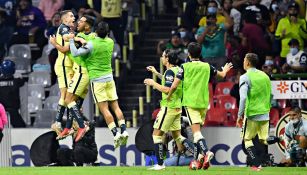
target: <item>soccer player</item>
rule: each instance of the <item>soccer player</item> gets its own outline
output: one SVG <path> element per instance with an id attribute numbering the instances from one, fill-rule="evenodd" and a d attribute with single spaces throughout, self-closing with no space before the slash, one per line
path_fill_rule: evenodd
<path id="1" fill-rule="evenodd" d="M 60 13 L 61 17 L 61 24 L 58 28 L 56 35 L 56 43 L 60 44 L 62 47 L 58 49 L 58 58 L 56 59 L 55 68 L 55 72 L 57 76 L 60 92 L 61 94 L 58 106 L 58 112 L 56 116 L 56 121 L 51 127 L 57 134 L 58 135 L 61 133 L 62 129 L 60 124 L 62 120 L 65 110 L 67 106 L 65 103 L 65 98 L 69 84 L 68 84 L 73 76 L 73 72 L 72 68 L 73 64 L 70 58 L 67 57 L 67 52 L 69 51 L 69 47 L 64 47 L 69 45 L 69 40 L 68 36 L 71 30 L 71 29 L 74 25 L 75 18 L 71 10 L 65 10 Z"/>
<path id="2" fill-rule="evenodd" d="M 104 117 L 109 128 L 114 136 L 114 147 L 116 148 L 127 143 L 128 135 L 126 128 L 125 120 L 122 112 L 118 105 L 116 89 L 115 83 L 113 79 L 112 69 L 111 65 L 112 55 L 114 45 L 114 41 L 108 37 L 109 32 L 109 28 L 108 24 L 104 22 L 100 22 L 97 27 L 96 31 L 97 37 L 94 39 L 87 42 L 87 44 L 85 40 L 81 40 L 82 43 L 86 43 L 84 47 L 76 48 L 75 44 L 73 39 L 70 39 L 70 49 L 73 56 L 86 56 L 82 58 L 84 58 L 87 69 L 88 69 L 92 92 L 95 103 L 98 104 L 100 110 Z M 112 115 L 109 110 L 109 105 L 114 112 L 117 118 L 119 127 L 121 128 L 121 133 L 118 132 Z"/>
<path id="3" fill-rule="evenodd" d="M 79 126 L 80 131 L 77 135 L 76 140 L 79 140 L 80 138 L 88 128 L 88 126 L 84 126 L 82 116 L 79 110 L 82 106 L 83 100 L 87 94 L 89 81 L 89 77 L 87 69 L 84 60 L 80 57 L 73 57 L 70 52 L 66 55 L 73 61 L 73 68 L 74 74 L 72 79 L 69 85 L 67 93 L 65 98 L 65 102 L 68 106 L 68 110 L 74 110 L 74 112 L 70 112 L 67 121 L 65 129 L 59 134 L 58 139 L 64 138 L 73 133 L 73 130 L 71 129 L 72 123 L 72 117 L 81 117 L 81 119 L 77 119 Z M 84 15 L 78 20 L 78 24 L 77 29 L 79 33 L 76 35 L 75 41 L 81 38 L 85 39 L 87 41 L 95 38 L 96 34 L 91 32 L 94 24 L 94 20 L 92 16 Z M 51 42 L 59 50 L 62 46 L 56 43 L 53 37 L 49 37 Z M 79 42 L 78 44 L 81 48 L 82 43 Z M 84 127 L 86 130 L 83 132 Z M 78 108 L 73 108 L 75 106 Z"/>
<path id="4" fill-rule="evenodd" d="M 201 127 L 204 123 L 207 109 L 209 102 L 209 94 L 208 85 L 210 77 L 217 75 L 221 77 L 225 77 L 227 72 L 232 68 L 232 64 L 227 62 L 223 68 L 223 71 L 219 71 L 215 68 L 207 63 L 200 61 L 201 51 L 201 46 L 197 43 L 193 42 L 188 45 L 188 51 L 189 57 L 191 61 L 186 63 L 182 64 L 180 69 L 172 85 L 167 98 L 169 100 L 171 99 L 176 89 L 180 87 L 181 81 L 183 85 L 183 94 L 182 105 L 184 108 L 189 119 L 189 123 L 191 127 L 193 133 L 194 141 L 194 159 L 191 163 L 189 168 L 194 169 L 200 168 L 207 169 L 210 167 L 209 161 L 213 158 L 214 154 L 208 150 L 205 139 L 201 133 Z"/>
<path id="5" fill-rule="evenodd" d="M 165 169 L 165 165 L 163 163 L 163 151 L 162 135 L 168 131 L 172 131 L 172 135 L 177 144 L 182 144 L 189 150 L 193 153 L 193 144 L 181 135 L 181 106 L 182 90 L 181 85 L 177 88 L 171 100 L 168 102 L 166 98 L 175 77 L 179 70 L 179 67 L 177 66 L 178 60 L 178 54 L 174 51 L 167 49 L 163 52 L 161 59 L 163 64 L 167 69 L 163 76 L 159 73 L 156 70 L 153 66 L 149 66 L 146 68 L 154 74 L 159 75 L 157 76 L 163 80 L 161 85 L 157 83 L 152 79 L 145 79 L 144 82 L 147 85 L 152 86 L 156 89 L 162 93 L 162 99 L 160 103 L 161 109 L 157 116 L 157 117 L 153 126 L 154 130 L 152 135 L 155 146 L 155 152 L 158 162 L 159 163 L 154 166 L 149 170 L 161 170 Z"/>
<path id="6" fill-rule="evenodd" d="M 241 127 L 244 119 L 244 125 L 242 129 L 243 133 L 243 139 L 248 155 L 251 159 L 251 169 L 255 171 L 261 171 L 261 163 L 259 158 L 257 155 L 256 150 L 253 144 L 252 139 L 258 135 L 259 141 L 263 144 L 267 145 L 267 141 L 269 129 L 269 115 L 271 104 L 271 83 L 269 78 L 266 73 L 255 68 L 258 63 L 258 56 L 253 53 L 247 53 L 244 59 L 243 67 L 246 73 L 240 76 L 239 90 L 240 94 L 240 99 L 238 115 L 237 122 L 237 127 Z"/>

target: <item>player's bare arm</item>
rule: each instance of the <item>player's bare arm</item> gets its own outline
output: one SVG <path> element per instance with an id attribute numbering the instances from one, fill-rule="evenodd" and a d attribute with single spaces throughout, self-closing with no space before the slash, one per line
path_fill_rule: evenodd
<path id="1" fill-rule="evenodd" d="M 163 93 L 168 94 L 170 90 L 170 88 L 165 86 L 163 86 L 158 83 L 157 83 L 152 79 L 145 79 L 144 82 L 145 85 L 148 85 L 153 87 L 159 91 Z"/>
<path id="2" fill-rule="evenodd" d="M 70 49 L 69 50 L 69 45 L 62 46 L 56 42 L 56 38 L 55 35 L 53 35 L 49 37 L 49 40 L 52 45 L 59 51 L 63 53 L 65 53 L 69 51 Z"/>
<path id="3" fill-rule="evenodd" d="M 224 78 L 226 76 L 227 72 L 233 68 L 233 64 L 231 63 L 227 63 L 222 67 L 222 71 L 217 71 L 217 76 Z"/>
<path id="4" fill-rule="evenodd" d="M 163 75 L 156 70 L 154 66 L 148 66 L 146 69 L 154 74 L 160 79 L 162 79 Z"/>

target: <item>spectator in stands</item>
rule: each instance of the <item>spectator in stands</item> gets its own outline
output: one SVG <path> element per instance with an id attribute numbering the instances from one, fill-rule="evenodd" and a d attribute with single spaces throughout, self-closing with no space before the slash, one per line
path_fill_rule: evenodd
<path id="1" fill-rule="evenodd" d="M 246 14 L 243 18 L 243 27 L 241 32 L 243 32 L 239 35 L 241 38 L 241 43 L 247 52 L 252 52 L 257 54 L 259 59 L 258 66 L 256 67 L 261 68 L 261 65 L 263 65 L 265 58 L 265 56 L 270 49 L 270 45 L 269 44 L 264 37 L 264 33 L 262 28 L 257 24 L 257 20 L 254 17 L 252 13 L 246 13 Z"/>
<path id="2" fill-rule="evenodd" d="M 233 31 L 234 35 L 238 35 L 238 33 L 240 29 L 241 16 L 241 12 L 234 8 L 232 6 L 233 1 L 231 0 L 222 0 L 222 4 L 223 8 L 228 15 L 232 18 L 234 24 L 233 27 Z"/>
<path id="3" fill-rule="evenodd" d="M 51 20 L 54 14 L 60 10 L 64 5 L 64 0 L 40 0 L 38 8 L 42 11 L 46 20 L 46 21 L 51 22 Z"/>
<path id="4" fill-rule="evenodd" d="M 219 68 L 225 64 L 226 60 L 225 53 L 226 53 L 225 44 L 225 33 L 233 24 L 233 22 L 230 17 L 227 13 L 223 11 L 224 16 L 226 19 L 225 23 L 219 24 L 216 23 L 217 21 L 216 15 L 214 14 L 209 13 L 207 16 L 207 23 L 205 27 L 200 27 L 197 32 L 197 42 L 202 45 L 202 57 L 205 62 L 207 62 L 212 65 L 219 69 Z"/>
<path id="5" fill-rule="evenodd" d="M 198 27 L 198 23 L 201 18 L 205 12 L 205 1 L 207 0 L 191 0 L 187 2 L 186 8 L 184 13 L 182 17 L 183 19 L 183 23 L 186 27 L 187 25 L 188 30 L 193 32 L 194 34 Z"/>
<path id="6" fill-rule="evenodd" d="M 277 26 L 277 25 L 279 21 L 283 16 L 281 15 L 281 11 L 278 5 L 278 1 L 277 0 L 273 0 L 270 5 L 269 12 L 270 10 L 270 20 L 271 25 L 269 26 L 268 27 L 269 32 L 273 34 L 274 33 L 275 33 Z"/>
<path id="7" fill-rule="evenodd" d="M 296 39 L 291 39 L 289 43 L 288 44 L 290 48 L 290 52 L 288 53 L 286 58 L 286 62 L 282 67 L 283 74 L 284 73 L 303 73 L 306 71 L 307 67 L 307 54 L 302 50 L 300 50 L 300 48 L 299 41 Z"/>
<path id="8" fill-rule="evenodd" d="M 16 18 L 15 14 L 16 6 L 15 0 L 1 0 L 0 3 L 0 33 L 3 35 L 0 35 L 0 62 L 5 55 L 7 48 L 8 43 L 11 39 L 16 23 Z"/>
<path id="9" fill-rule="evenodd" d="M 26 125 L 19 112 L 20 106 L 20 101 L 19 88 L 24 85 L 24 80 L 19 78 L 14 78 L 15 68 L 15 64 L 13 61 L 9 60 L 4 60 L 0 66 L 1 73 L 0 80 L 0 103 L 4 106 L 6 110 L 10 115 L 10 123 L 11 123 L 13 127 L 25 127 Z"/>
<path id="10" fill-rule="evenodd" d="M 166 49 L 170 49 L 176 51 L 178 55 L 182 53 L 182 54 L 186 53 L 185 52 L 186 47 L 182 44 L 181 35 L 180 33 L 174 30 L 173 32 L 172 30 L 172 35 L 170 40 L 167 44 L 166 42 Z M 185 56 L 183 55 L 183 56 L 178 59 L 185 61 L 183 60 L 185 60 L 187 55 Z"/>
<path id="11" fill-rule="evenodd" d="M 3 133 L 2 132 L 4 128 L 4 127 L 8 122 L 8 121 L 6 113 L 4 106 L 0 103 L 0 144 L 1 142 L 3 137 Z"/>
<path id="12" fill-rule="evenodd" d="M 262 66 L 262 71 L 266 73 L 270 78 L 272 81 L 272 79 L 271 75 L 274 74 L 278 73 L 279 71 L 278 66 L 275 64 L 273 55 L 271 54 L 267 54 L 265 57 L 265 61 L 263 65 Z"/>
<path id="13" fill-rule="evenodd" d="M 91 9 L 89 5 L 84 5 L 86 6 L 81 6 L 78 11 L 78 18 L 80 18 L 84 15 L 87 15 L 95 17 L 95 23 L 98 24 L 101 20 L 102 22 L 102 17 L 100 13 L 99 13 L 94 9 L 92 7 Z"/>
<path id="14" fill-rule="evenodd" d="M 57 78 L 55 73 L 54 68 L 55 63 L 58 56 L 58 52 L 56 48 L 48 41 L 48 45 L 47 54 L 48 56 L 51 69 L 51 83 L 52 85 L 56 83 L 56 78 Z M 61 19 L 60 12 L 57 12 L 52 16 L 51 21 L 51 26 L 49 26 L 46 30 L 46 37 L 48 38 L 51 36 L 56 34 L 57 30 L 61 23 Z"/>
<path id="15" fill-rule="evenodd" d="M 64 5 L 63 9 L 66 10 L 71 10 L 75 13 L 77 13 L 78 9 L 81 7 L 83 7 L 87 5 L 88 1 L 89 0 L 64 0 Z"/>
<path id="16" fill-rule="evenodd" d="M 280 54 L 281 60 L 281 65 L 283 65 L 286 61 L 286 57 L 290 50 L 290 46 L 288 44 L 291 39 L 297 39 L 299 42 L 299 50 L 302 50 L 304 47 L 304 39 L 307 39 L 307 35 L 306 31 L 307 31 L 306 25 L 306 21 L 305 20 L 298 17 L 298 11 L 299 7 L 297 3 L 293 2 L 289 5 L 288 10 L 288 15 L 280 20 L 277 27 L 275 35 L 277 39 L 281 40 L 281 50 Z"/>
<path id="17" fill-rule="evenodd" d="M 222 13 L 218 9 L 218 5 L 216 1 L 214 0 L 210 0 L 207 6 L 207 14 L 215 14 L 217 19 L 217 22 L 215 23 L 220 24 L 225 23 L 225 19 L 226 20 Z M 199 22 L 199 27 L 206 26 L 207 24 L 207 17 L 205 16 L 201 18 Z"/>
<path id="18" fill-rule="evenodd" d="M 42 49 L 45 44 L 47 43 L 47 39 L 44 36 L 44 29 L 46 28 L 46 24 L 47 24 L 43 14 L 38 8 L 33 6 L 32 4 L 32 0 L 20 0 L 18 4 L 17 10 L 16 13 L 17 20 L 16 29 L 16 34 L 15 32 L 11 41 L 11 45 L 16 44 L 21 44 L 36 43 L 38 47 Z"/>
<path id="19" fill-rule="evenodd" d="M 85 134 L 80 141 L 76 142 L 75 143 L 75 139 L 73 139 L 73 142 L 72 149 L 66 148 L 61 148 L 57 150 L 57 157 L 60 166 L 73 166 L 77 165 L 78 166 L 82 166 L 85 164 L 94 164 L 94 163 L 97 159 L 98 152 L 97 149 L 97 145 L 95 141 L 95 122 L 90 122 L 89 125 L 89 131 L 85 133 Z M 74 127 L 75 131 L 78 130 L 77 124 L 74 124 Z M 74 133 L 74 137 L 75 137 L 76 133 Z"/>
<path id="20" fill-rule="evenodd" d="M 261 0 L 236 0 L 238 1 L 234 1 L 233 6 L 240 11 L 241 11 L 242 15 L 242 16 L 246 16 L 248 14 L 256 20 L 259 25 L 264 29 L 266 29 L 270 24 L 270 18 L 269 11 L 267 7 L 261 4 L 260 5 Z"/>
<path id="21" fill-rule="evenodd" d="M 116 41 L 121 47 L 124 43 L 124 31 L 122 17 L 122 2 L 129 1 L 127 0 L 94 0 L 92 1 L 88 0 L 89 5 L 98 12 L 100 12 L 102 16 L 104 21 L 107 22 L 110 28 L 113 32 Z"/>

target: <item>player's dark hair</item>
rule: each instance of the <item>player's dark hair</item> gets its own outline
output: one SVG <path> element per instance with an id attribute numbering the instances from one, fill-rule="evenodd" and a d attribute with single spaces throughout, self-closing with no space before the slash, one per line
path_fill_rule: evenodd
<path id="1" fill-rule="evenodd" d="M 62 17 L 69 13 L 69 12 L 73 13 L 72 10 L 64 10 L 60 12 L 60 16 L 62 20 Z"/>
<path id="2" fill-rule="evenodd" d="M 83 15 L 82 18 L 83 16 L 86 20 L 86 23 L 91 27 L 93 27 L 94 26 L 95 18 L 89 15 Z"/>
<path id="3" fill-rule="evenodd" d="M 105 38 L 109 33 L 109 27 L 108 23 L 107 23 L 103 21 L 99 22 L 101 23 L 98 23 L 96 30 L 97 35 L 101 38 Z"/>
<path id="4" fill-rule="evenodd" d="M 247 59 L 250 63 L 252 67 L 256 67 L 258 63 L 258 58 L 257 54 L 253 53 L 247 53 L 246 56 Z"/>
<path id="5" fill-rule="evenodd" d="M 173 65 L 177 65 L 178 63 L 178 52 L 177 52 L 174 50 L 170 50 L 168 53 L 164 52 L 166 53 L 168 58 L 168 62 Z"/>
<path id="6" fill-rule="evenodd" d="M 199 44 L 195 42 L 191 42 L 188 46 L 188 53 L 190 54 L 191 58 L 200 58 L 201 54 L 201 48 L 200 44 Z"/>

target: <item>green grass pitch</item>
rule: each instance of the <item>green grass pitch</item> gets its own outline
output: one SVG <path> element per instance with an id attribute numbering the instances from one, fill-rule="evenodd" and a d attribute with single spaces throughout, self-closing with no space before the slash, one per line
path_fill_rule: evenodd
<path id="1" fill-rule="evenodd" d="M 265 167 L 261 172 L 255 172 L 246 167 L 210 167 L 207 171 L 201 170 L 193 171 L 188 169 L 188 167 L 167 167 L 166 170 L 158 171 L 150 171 L 146 169 L 149 167 L 115 167 L 102 166 L 98 167 L 29 167 L 7 168 L 0 168 L 0 175 L 255 175 L 307 175 L 307 167 L 303 168 L 291 168 L 269 167 Z"/>

